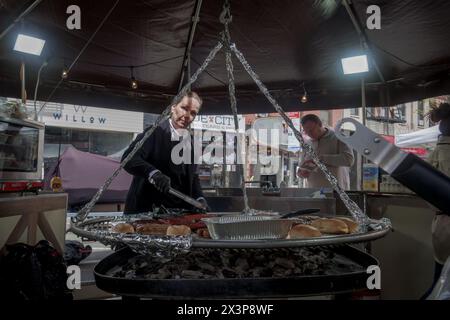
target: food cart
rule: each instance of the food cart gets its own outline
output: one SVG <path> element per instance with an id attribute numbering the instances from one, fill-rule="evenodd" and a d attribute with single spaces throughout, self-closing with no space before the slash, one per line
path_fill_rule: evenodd
<path id="1" fill-rule="evenodd" d="M 30 22 L 25 28 L 33 28 L 51 36 L 52 52 L 56 52 L 58 63 L 46 59 L 50 51 L 45 47 L 42 59 L 31 59 L 22 63 L 22 70 L 27 64 L 27 77 L 22 71 L 22 99 L 24 89 L 36 85 L 35 99 L 43 102 L 38 108 L 43 109 L 48 101 L 62 102 L 157 113 L 167 116 L 166 106 L 191 85 L 204 97 L 205 106 L 202 112 L 206 114 L 229 114 L 228 74 L 224 64 L 224 51 L 218 53 L 223 45 L 232 52 L 243 66 L 235 64 L 234 80 L 237 109 L 240 113 L 269 112 L 275 108 L 278 112 L 319 109 L 342 108 L 371 105 L 389 105 L 450 92 L 448 69 L 445 63 L 431 64 L 436 61 L 448 61 L 450 54 L 446 43 L 448 33 L 446 13 L 450 12 L 450 4 L 423 0 L 420 4 L 411 4 L 408 16 L 401 12 L 402 1 L 382 6 L 384 14 L 389 16 L 381 30 L 365 28 L 366 15 L 366 1 L 321 2 L 311 1 L 292 3 L 290 8 L 269 0 L 258 8 L 251 2 L 233 2 L 228 12 L 222 2 L 182 1 L 159 3 L 156 11 L 150 4 L 108 2 L 108 10 L 101 4 L 81 1 L 79 7 L 89 7 L 90 12 L 98 12 L 104 19 L 83 23 L 83 28 L 75 28 L 58 32 L 67 17 L 65 3 L 52 1 L 51 10 L 48 4 L 36 2 L 21 14 L 21 18 Z M 276 213 L 319 206 L 326 214 L 332 216 L 336 214 L 336 199 L 330 198 L 317 200 L 299 197 L 295 192 L 288 196 L 270 197 L 261 194 L 235 195 L 232 190 L 225 190 L 232 195 L 211 195 L 210 199 L 215 212 L 230 212 L 242 210 L 242 200 L 248 206 L 262 210 L 272 208 Z M 125 238 L 110 234 L 112 225 L 107 225 L 108 221 L 93 221 L 83 224 L 91 206 L 80 213 L 79 225 L 74 226 L 80 234 L 111 242 L 127 242 Z M 0 96 L 17 97 L 21 92 L 16 84 L 18 64 L 22 57 L 12 55 L 1 61 Z M 352 55 L 366 51 L 371 58 L 371 73 L 346 77 L 336 70 L 336 64 L 343 56 Z M 386 224 L 363 233 L 361 239 L 354 235 L 344 239 L 341 243 L 366 242 L 384 236 L 390 227 Z M 2 49 L 14 40 L 16 24 L 12 22 L 0 36 Z M 117 261 L 111 257 L 99 265 L 96 271 L 100 280 Z M 5 1 L 5 15 L 12 16 L 19 6 L 18 1 Z M 440 194 L 430 194 L 419 187 L 418 195 L 427 194 L 426 200 L 441 204 Z M 261 92 L 255 89 L 253 80 L 246 75 L 253 70 L 259 75 Z M 364 268 L 377 261 L 366 255 L 361 264 Z M 222 38 L 220 33 L 228 23 L 231 38 Z M 436 23 L 425 26 L 422 22 L 436 17 L 443 16 Z M 132 257 L 134 253 L 124 250 L 118 260 Z M 302 295 L 306 292 L 281 292 L 281 296 Z M 433 34 L 435 40 L 430 43 L 423 34 Z M 363 196 L 363 212 L 370 212 L 364 205 L 370 202 Z M 55 13 L 54 21 L 47 18 L 50 10 Z M 168 32 L 175 25 L 180 26 L 178 32 Z M 152 25 L 150 32 L 143 21 L 150 21 Z M 264 242 L 268 250 L 276 242 Z M 404 25 L 408 25 L 409 38 L 405 36 Z M 200 241 L 199 248 L 211 248 Z M 410 183 L 411 178 L 403 176 L 405 183 Z M 124 295 L 134 295 L 131 291 L 124 290 Z M 247 292 L 242 295 L 254 296 L 255 292 Z M 358 253 L 346 253 L 353 256 L 363 257 Z M 409 63 L 397 56 L 407 56 Z M 303 248 L 307 242 L 302 241 L 298 247 Z M 171 296 L 170 291 L 166 291 L 162 296 Z M 338 241 L 319 245 L 335 245 Z M 445 178 L 440 177 L 440 182 L 445 184 Z M 111 290 L 109 283 L 101 282 Z M 264 282 L 253 285 L 268 285 Z"/>

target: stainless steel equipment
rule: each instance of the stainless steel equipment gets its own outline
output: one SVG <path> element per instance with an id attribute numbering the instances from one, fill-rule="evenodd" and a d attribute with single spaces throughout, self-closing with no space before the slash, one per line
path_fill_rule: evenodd
<path id="1" fill-rule="evenodd" d="M 336 134 L 339 139 L 354 149 L 359 153 L 383 169 L 391 176 L 437 208 L 444 212 L 450 211 L 450 177 L 433 167 L 428 163 L 411 153 L 407 153 L 403 151 L 363 125 L 353 118 L 343 118 L 336 126 Z M 355 127 L 355 131 L 350 134 L 345 134 L 344 125 L 349 123 Z"/>
<path id="2" fill-rule="evenodd" d="M 44 142 L 44 124 L 30 120 L 24 120 L 0 117 L 0 191 L 24 191 L 29 189 L 42 187 L 43 150 Z"/>
<path id="3" fill-rule="evenodd" d="M 206 210 L 205 206 L 200 202 L 190 197 L 175 189 L 171 187 L 169 187 L 169 194 L 170 194 L 192 205 L 196 208 L 203 210 Z M 153 185 L 154 183 L 154 182 L 152 178 L 150 181 Z"/>
<path id="4" fill-rule="evenodd" d="M 204 210 L 206 209 L 204 205 L 200 202 L 172 188 L 169 188 L 169 192 L 170 194 L 175 196 L 190 204 L 199 209 Z"/>

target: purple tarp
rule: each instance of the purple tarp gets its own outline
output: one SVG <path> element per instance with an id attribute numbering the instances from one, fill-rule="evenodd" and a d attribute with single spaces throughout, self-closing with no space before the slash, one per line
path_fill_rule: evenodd
<path id="1" fill-rule="evenodd" d="M 120 164 L 118 160 L 112 159 L 107 157 L 80 151 L 73 147 L 68 147 L 60 157 L 60 174 L 64 191 L 68 193 L 69 197 L 69 206 L 78 205 L 88 202 L 97 191 Z M 122 170 L 119 174 L 113 181 L 97 203 L 124 203 L 132 179 L 132 176 Z M 49 183 L 56 170 L 56 163 L 47 173 L 45 179 L 45 185 L 49 190 Z"/>

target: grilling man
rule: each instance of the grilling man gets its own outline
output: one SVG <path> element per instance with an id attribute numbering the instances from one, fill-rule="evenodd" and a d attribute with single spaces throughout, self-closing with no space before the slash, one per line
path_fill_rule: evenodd
<path id="1" fill-rule="evenodd" d="M 189 92 L 175 105 L 171 109 L 170 119 L 161 123 L 143 145 L 124 167 L 126 171 L 134 176 L 131 186 L 127 195 L 124 212 L 126 214 L 147 212 L 152 211 L 153 207 L 165 206 L 167 208 L 178 208 L 193 209 L 190 205 L 168 193 L 170 187 L 175 189 L 201 202 L 207 207 L 206 201 L 202 193 L 193 157 L 194 148 L 190 148 L 192 152 L 189 158 L 189 163 L 173 161 L 172 151 L 176 145 L 180 143 L 180 139 L 189 139 L 188 143 L 192 143 L 191 136 L 182 136 L 180 131 L 188 128 L 200 110 L 203 101 L 196 92 Z M 136 138 L 124 153 L 122 160 L 131 152 L 137 142 L 143 138 L 144 132 Z"/>

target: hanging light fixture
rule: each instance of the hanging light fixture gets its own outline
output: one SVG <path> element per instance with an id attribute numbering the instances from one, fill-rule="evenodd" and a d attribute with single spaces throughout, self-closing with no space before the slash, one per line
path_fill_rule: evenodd
<path id="1" fill-rule="evenodd" d="M 134 91 L 135 90 L 138 88 L 138 83 L 134 76 L 133 70 L 135 69 L 132 67 L 130 67 L 131 77 L 131 87 Z"/>
<path id="2" fill-rule="evenodd" d="M 35 37 L 23 34 L 18 34 L 18 35 L 15 42 L 14 49 L 16 51 L 29 54 L 40 56 L 46 41 Z"/>
<path id="3" fill-rule="evenodd" d="M 304 93 L 301 99 L 302 104 L 303 103 L 307 103 L 308 101 L 307 93 L 306 91 L 304 81 L 303 84 L 303 89 Z"/>
<path id="4" fill-rule="evenodd" d="M 354 56 L 350 57 L 342 58 L 341 61 L 343 72 L 345 74 L 351 74 L 368 72 L 369 70 L 367 55 L 363 54 L 365 55 Z"/>
<path id="5" fill-rule="evenodd" d="M 68 77 L 68 71 L 65 69 L 64 68 L 61 74 L 61 78 L 63 79 L 67 79 Z"/>

